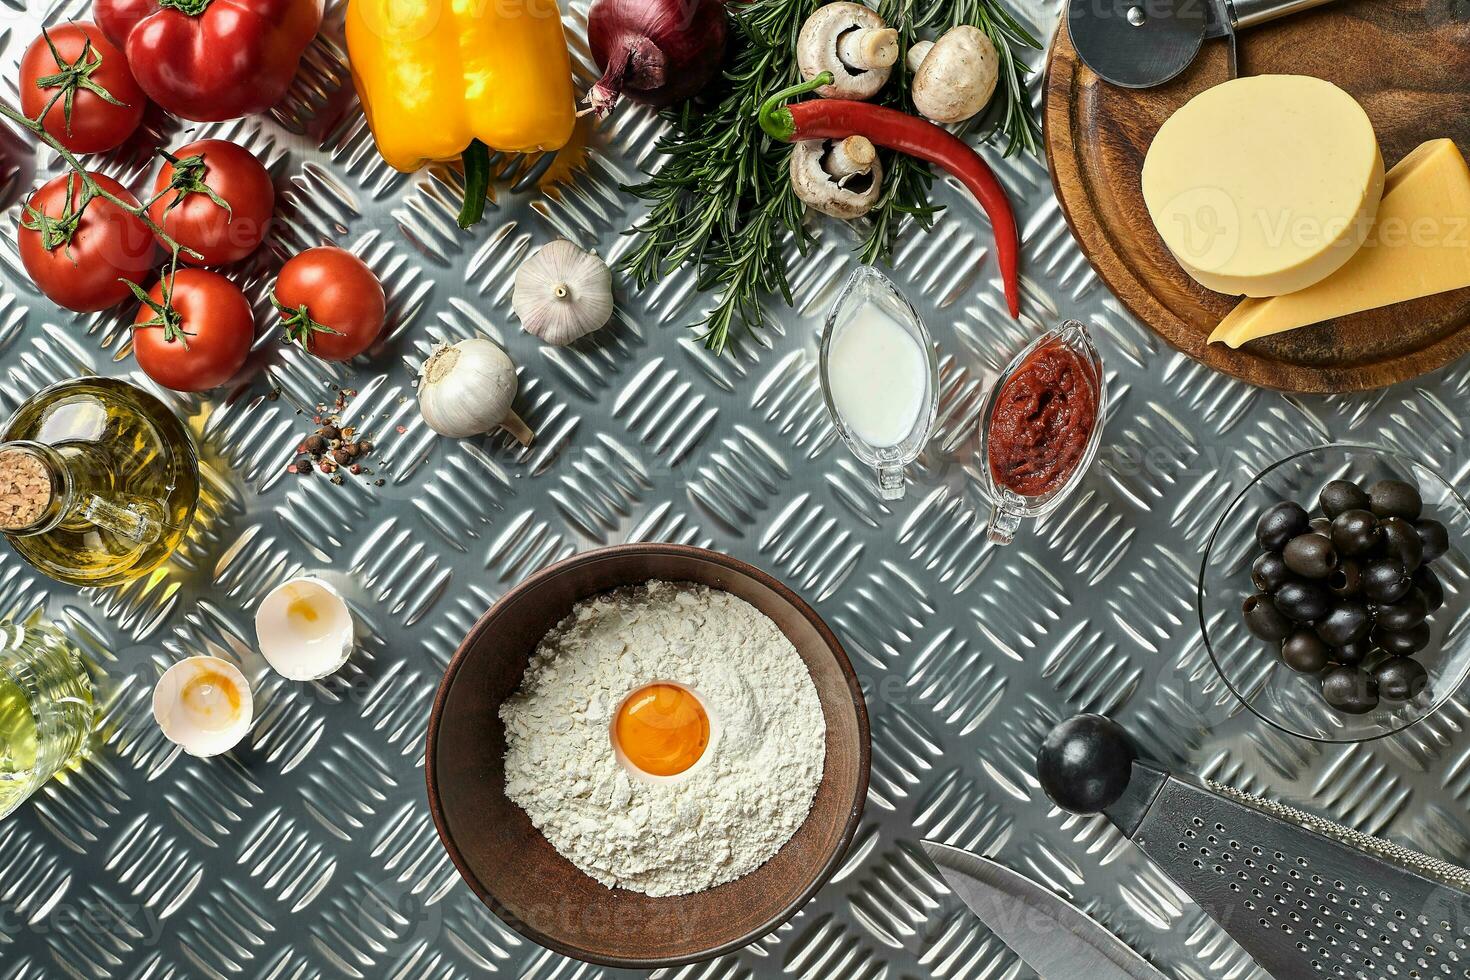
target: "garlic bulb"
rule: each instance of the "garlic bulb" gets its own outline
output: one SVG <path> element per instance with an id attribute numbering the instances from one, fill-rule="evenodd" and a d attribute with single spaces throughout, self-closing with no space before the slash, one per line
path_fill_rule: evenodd
<path id="1" fill-rule="evenodd" d="M 529 446 L 535 434 L 511 408 L 518 386 L 514 363 L 498 345 L 484 338 L 472 338 L 436 348 L 422 367 L 418 392 L 420 410 L 425 422 L 438 434 L 455 437 L 467 437 L 488 432 L 497 427 L 505 428 L 522 446 Z"/>
<path id="2" fill-rule="evenodd" d="M 532 253 L 517 270 L 511 304 L 528 332 L 546 343 L 558 346 L 566 345 L 607 324 L 613 309 L 610 269 L 601 258 L 559 238 Z"/>

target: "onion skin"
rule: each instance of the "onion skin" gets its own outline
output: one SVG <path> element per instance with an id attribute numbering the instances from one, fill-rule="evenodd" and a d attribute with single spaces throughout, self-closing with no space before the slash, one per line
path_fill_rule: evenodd
<path id="1" fill-rule="evenodd" d="M 598 117 L 606 117 L 621 96 L 653 107 L 667 107 L 693 96 L 712 80 L 721 69 L 728 30 L 728 19 L 723 0 L 594 0 L 588 13 L 588 39 L 592 55 L 603 76 L 588 93 L 588 102 Z"/>

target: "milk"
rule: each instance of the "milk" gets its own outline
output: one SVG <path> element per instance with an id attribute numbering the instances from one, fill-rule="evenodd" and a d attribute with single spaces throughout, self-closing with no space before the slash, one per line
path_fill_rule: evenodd
<path id="1" fill-rule="evenodd" d="M 828 351 L 827 377 L 833 405 L 849 431 L 872 447 L 881 449 L 899 445 L 913 431 L 924 409 L 928 368 L 926 354 L 913 334 L 873 301 L 865 301 L 836 326 Z"/>

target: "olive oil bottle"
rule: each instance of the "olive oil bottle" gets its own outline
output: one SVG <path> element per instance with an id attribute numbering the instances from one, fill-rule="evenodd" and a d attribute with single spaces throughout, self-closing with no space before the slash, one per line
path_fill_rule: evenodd
<path id="1" fill-rule="evenodd" d="M 77 652 L 60 632 L 47 626 L 4 623 L 0 625 L 0 819 L 8 815 L 48 779 L 74 761 L 84 749 L 95 719 L 91 684 Z"/>
<path id="2" fill-rule="evenodd" d="M 24 559 L 52 578 L 79 586 L 111 586 L 142 576 L 164 562 L 182 542 L 194 514 L 198 493 L 198 461 L 192 439 L 179 419 L 157 398 L 121 380 L 92 377 L 63 382 L 42 390 L 19 408 L 0 435 L 0 530 Z"/>

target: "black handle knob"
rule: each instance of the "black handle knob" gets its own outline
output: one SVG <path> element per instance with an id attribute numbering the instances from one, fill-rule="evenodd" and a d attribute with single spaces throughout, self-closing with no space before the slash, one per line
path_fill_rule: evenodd
<path id="1" fill-rule="evenodd" d="M 1044 740 L 1037 757 L 1037 775 L 1043 789 L 1057 806 L 1074 813 L 1089 814 L 1101 812 L 1119 799 L 1127 788 L 1137 753 L 1131 739 L 1120 725 L 1100 714 L 1079 714 L 1056 726 Z"/>

